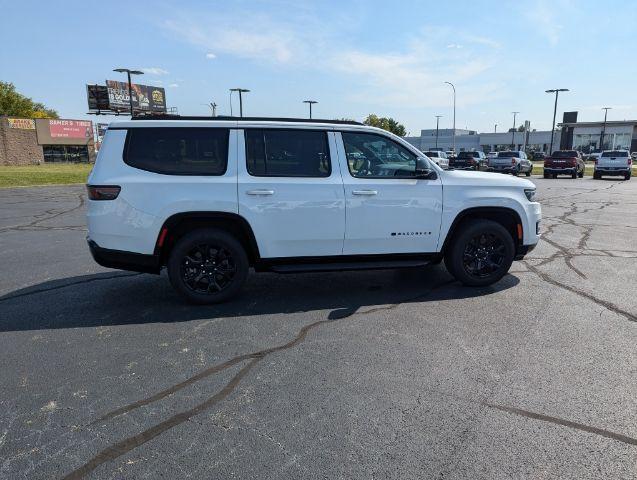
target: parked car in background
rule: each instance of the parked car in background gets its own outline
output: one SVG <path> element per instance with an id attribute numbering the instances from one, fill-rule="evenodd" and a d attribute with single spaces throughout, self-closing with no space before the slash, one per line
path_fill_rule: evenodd
<path id="1" fill-rule="evenodd" d="M 464 151 L 458 153 L 456 157 L 449 159 L 449 167 L 455 169 L 474 170 L 478 171 L 483 164 L 486 160 L 485 154 L 481 151 Z"/>
<path id="2" fill-rule="evenodd" d="M 585 168 L 585 164 L 580 152 L 573 150 L 560 150 L 552 153 L 551 156 L 545 159 L 544 163 L 543 178 L 557 178 L 558 175 L 570 175 L 573 179 L 578 178 L 583 178 Z"/>
<path id="3" fill-rule="evenodd" d="M 546 159 L 547 157 L 544 152 L 536 151 L 538 152 L 532 152 L 532 160 L 535 161 L 542 161 Z"/>
<path id="4" fill-rule="evenodd" d="M 403 139 L 383 130 L 351 122 L 261 119 L 170 118 L 140 119 L 110 124 L 88 182 L 88 245 L 96 262 L 106 267 L 158 274 L 165 265 L 172 286 L 193 304 L 219 303 L 237 294 L 251 270 L 290 273 L 410 267 L 420 267 L 443 259 L 451 275 L 467 286 L 487 286 L 501 279 L 508 271 L 514 259 L 521 259 L 538 244 L 541 207 L 534 199 L 536 188 L 529 180 L 499 177 L 481 172 L 444 171 Z"/>
<path id="5" fill-rule="evenodd" d="M 533 165 L 524 151 L 502 151 L 498 153 L 496 158 L 489 159 L 487 171 L 490 171 L 504 173 L 510 173 L 515 176 L 516 176 L 523 172 L 527 177 L 531 175 Z"/>
<path id="6" fill-rule="evenodd" d="M 597 161 L 599 158 L 603 150 L 597 149 L 592 151 L 586 155 L 586 160 L 593 161 Z"/>
<path id="7" fill-rule="evenodd" d="M 631 157 L 633 161 L 633 162 L 637 161 L 637 152 L 633 152 L 631 153 Z"/>
<path id="8" fill-rule="evenodd" d="M 446 152 L 442 151 L 430 150 L 423 153 L 443 169 L 449 169 L 449 160 Z"/>
<path id="9" fill-rule="evenodd" d="M 490 159 L 493 159 L 497 157 L 497 151 L 492 151 L 494 152 L 489 152 L 486 154 L 486 158 L 487 164 Z"/>
<path id="10" fill-rule="evenodd" d="M 625 180 L 629 180 L 631 178 L 632 168 L 632 158 L 627 150 L 608 150 L 601 153 L 599 159 L 595 162 L 593 179 L 600 179 L 603 175 L 611 176 L 624 176 Z"/>

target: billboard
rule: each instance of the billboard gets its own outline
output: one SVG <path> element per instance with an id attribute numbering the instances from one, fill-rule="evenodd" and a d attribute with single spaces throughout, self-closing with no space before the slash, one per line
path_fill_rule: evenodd
<path id="1" fill-rule="evenodd" d="M 133 110 L 156 112 L 166 112 L 165 90 L 163 88 L 145 85 L 133 84 L 131 85 L 132 92 Z M 122 82 L 110 80 L 106 80 L 106 84 L 108 91 L 110 109 L 114 111 L 130 111 L 129 98 L 129 87 L 127 82 Z"/>
<path id="2" fill-rule="evenodd" d="M 107 87 L 102 85 L 87 85 L 87 92 L 88 106 L 89 110 L 110 110 L 109 101 L 109 95 Z"/>
<path id="3" fill-rule="evenodd" d="M 33 119 L 17 118 L 8 118 L 9 128 L 22 129 L 35 130 L 35 122 Z"/>
<path id="4" fill-rule="evenodd" d="M 109 124 L 107 123 L 97 123 L 97 136 L 100 137 L 104 137 L 105 134 Z"/>
<path id="5" fill-rule="evenodd" d="M 92 138 L 93 136 L 92 121 L 72 120 L 63 120 L 51 119 L 49 122 L 49 133 L 51 138 L 62 138 L 85 139 Z"/>

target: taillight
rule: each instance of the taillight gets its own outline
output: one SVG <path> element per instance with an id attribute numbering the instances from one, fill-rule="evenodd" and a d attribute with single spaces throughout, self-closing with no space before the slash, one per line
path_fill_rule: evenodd
<path id="1" fill-rule="evenodd" d="M 111 185 L 107 186 L 93 185 L 87 185 L 88 196 L 90 200 L 113 200 L 117 198 L 121 190 L 121 186 L 115 186 Z"/>
<path id="2" fill-rule="evenodd" d="M 516 161 L 515 158 L 512 158 L 511 163 L 512 165 L 516 165 Z"/>
<path id="3" fill-rule="evenodd" d="M 628 156 L 627 165 L 631 165 L 632 163 L 632 159 L 633 158 L 629 157 Z"/>

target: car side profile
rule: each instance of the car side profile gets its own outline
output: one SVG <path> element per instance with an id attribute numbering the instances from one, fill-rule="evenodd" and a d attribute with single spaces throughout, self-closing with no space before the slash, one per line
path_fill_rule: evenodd
<path id="1" fill-rule="evenodd" d="M 594 170 L 593 179 L 600 179 L 604 176 L 623 176 L 625 180 L 630 180 L 632 173 L 632 158 L 627 150 L 605 150 L 600 155 L 594 166 Z"/>
<path id="2" fill-rule="evenodd" d="M 585 164 L 580 152 L 573 150 L 560 150 L 552 153 L 550 157 L 546 158 L 544 162 L 543 173 L 543 178 L 557 178 L 558 175 L 569 175 L 574 179 L 579 178 L 583 178 L 585 169 Z"/>
<path id="3" fill-rule="evenodd" d="M 509 173 L 517 177 L 520 173 L 524 173 L 528 178 L 530 176 L 533 168 L 533 165 L 524 151 L 500 151 L 495 158 L 489 159 L 487 170 L 492 172 Z"/>
<path id="4" fill-rule="evenodd" d="M 158 274 L 165 266 L 172 286 L 189 301 L 204 304 L 224 301 L 239 291 L 250 270 L 286 273 L 410 267 L 418 267 L 443 260 L 450 273 L 465 285 L 478 286 L 494 283 L 507 273 L 512 262 L 532 250 L 539 240 L 540 204 L 534 201 L 535 187 L 530 181 L 478 172 L 445 171 L 400 137 L 382 130 L 351 122 L 219 117 L 212 119 L 164 116 L 159 119 L 138 119 L 110 124 L 88 183 L 88 243 L 95 261 L 106 267 Z"/>

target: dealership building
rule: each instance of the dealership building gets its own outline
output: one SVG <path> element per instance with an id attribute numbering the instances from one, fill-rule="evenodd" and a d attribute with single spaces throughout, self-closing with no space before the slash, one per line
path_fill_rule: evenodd
<path id="1" fill-rule="evenodd" d="M 624 120 L 622 121 L 592 122 L 565 121 L 557 125 L 560 129 L 555 131 L 553 143 L 554 149 L 574 149 L 587 153 L 596 149 L 624 149 L 637 152 L 637 120 Z M 470 151 L 481 150 L 485 152 L 507 150 L 514 144 L 514 150 L 527 150 L 548 152 L 551 142 L 551 131 L 506 132 L 498 133 L 480 133 L 470 130 L 456 129 L 455 141 L 456 151 Z M 419 136 L 404 138 L 422 151 L 426 151 L 436 147 L 448 150 L 452 149 L 454 142 L 453 129 L 439 129 L 436 140 L 436 129 L 424 129 Z"/>
<path id="2" fill-rule="evenodd" d="M 46 162 L 95 162 L 95 148 L 92 122 L 84 120 L 62 119 L 31 119 L 0 116 L 0 165 L 19 165 L 38 164 Z"/>

